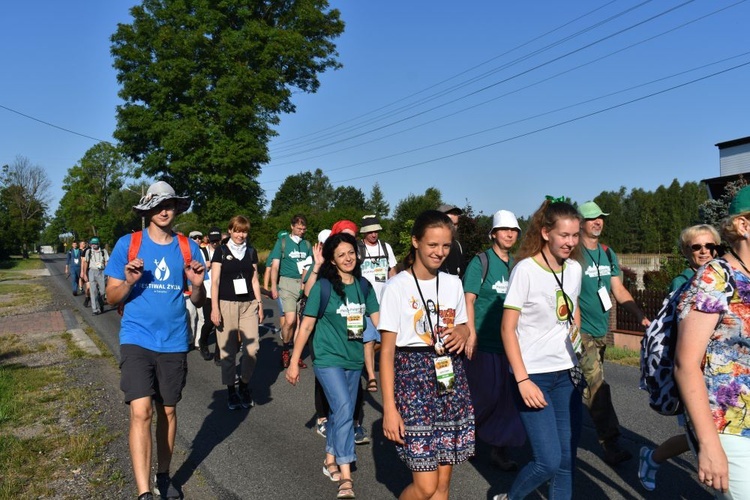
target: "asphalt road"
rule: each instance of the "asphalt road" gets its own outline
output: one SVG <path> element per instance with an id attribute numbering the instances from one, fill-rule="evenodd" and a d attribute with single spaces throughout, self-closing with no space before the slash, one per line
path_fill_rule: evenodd
<path id="1" fill-rule="evenodd" d="M 178 440 L 190 453 L 183 466 L 173 472 L 177 482 L 182 483 L 199 468 L 220 499 L 275 499 L 288 498 L 335 499 L 336 486 L 322 474 L 325 441 L 314 432 L 313 374 L 311 368 L 301 371 L 301 383 L 294 387 L 287 383 L 280 365 L 280 340 L 269 327 L 279 322 L 276 304 L 267 300 L 264 304 L 267 319 L 261 329 L 259 360 L 251 385 L 257 405 L 249 410 L 231 411 L 226 408 L 226 390 L 221 386 L 219 368 L 203 359 L 197 351 L 190 352 L 188 381 L 178 408 Z M 609 363 L 606 367 L 606 377 L 611 386 L 623 433 L 622 445 L 634 455 L 633 459 L 615 468 L 609 467 L 600 458 L 600 450 L 590 420 L 585 416 L 574 487 L 574 498 L 597 499 L 622 498 L 666 498 L 707 499 L 713 497 L 698 484 L 694 470 L 695 457 L 689 453 L 665 464 L 658 473 L 656 491 L 650 494 L 641 487 L 636 475 L 638 451 L 642 445 L 654 446 L 679 431 L 675 419 L 660 416 L 648 408 L 645 392 L 638 390 L 638 369 Z M 366 393 L 364 424 L 373 441 L 357 447 L 358 459 L 354 473 L 354 488 L 359 500 L 395 498 L 410 481 L 410 473 L 396 456 L 394 446 L 382 436 L 381 399 L 379 393 Z M 511 473 L 499 472 L 488 464 L 489 449 L 479 443 L 477 457 L 454 468 L 450 497 L 457 499 L 483 499 L 508 490 L 515 476 Z M 83 308 L 82 300 L 74 300 L 75 306 L 93 328 L 119 359 L 119 316 L 114 308 L 106 307 L 104 313 L 98 316 Z M 61 293 L 69 294 L 69 284 L 63 273 L 65 256 L 57 255 L 43 257 Z M 530 450 L 527 446 L 513 451 L 512 456 L 522 464 L 530 458 Z M 546 498 L 546 491 L 530 498 Z"/>

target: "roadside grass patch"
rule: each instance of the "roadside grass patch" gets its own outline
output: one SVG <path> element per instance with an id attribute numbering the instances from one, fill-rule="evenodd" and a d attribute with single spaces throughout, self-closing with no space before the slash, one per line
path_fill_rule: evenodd
<path id="1" fill-rule="evenodd" d="M 43 286 L 35 284 L 6 284 L 0 283 L 0 297 L 3 297 L 0 301 L 0 316 L 5 316 L 13 313 L 12 309 L 21 306 L 32 306 L 50 301 L 51 297 L 50 291 Z"/>
<path id="2" fill-rule="evenodd" d="M 7 260 L 0 260 L 0 270 L 6 270 L 21 271 L 41 269 L 45 268 L 44 262 L 40 259 L 38 255 L 32 255 L 28 259 L 24 259 L 19 256 L 12 256 Z"/>
<path id="3" fill-rule="evenodd" d="M 626 348 L 614 346 L 607 346 L 605 353 L 605 359 L 616 363 L 628 366 L 633 366 L 637 367 L 640 366 L 640 352 Z"/>

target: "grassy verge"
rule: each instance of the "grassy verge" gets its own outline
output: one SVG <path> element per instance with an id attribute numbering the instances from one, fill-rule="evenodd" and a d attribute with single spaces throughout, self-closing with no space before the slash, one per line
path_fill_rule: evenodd
<path id="1" fill-rule="evenodd" d="M 613 346 L 608 346 L 605 352 L 605 359 L 620 364 L 630 366 L 640 366 L 640 353 L 631 349 Z"/>
<path id="2" fill-rule="evenodd" d="M 0 261 L 0 282 L 8 280 L 17 280 L 30 279 L 34 277 L 24 273 L 27 271 L 32 271 L 46 268 L 44 264 L 37 256 L 32 256 L 28 259 L 23 259 L 19 257 L 12 257 L 7 260 Z"/>

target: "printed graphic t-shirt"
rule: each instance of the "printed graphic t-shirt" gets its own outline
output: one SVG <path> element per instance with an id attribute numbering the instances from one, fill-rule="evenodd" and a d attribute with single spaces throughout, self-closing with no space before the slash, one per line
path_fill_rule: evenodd
<path id="1" fill-rule="evenodd" d="M 568 310 L 560 288 L 552 272 L 538 263 L 532 258 L 526 258 L 519 262 L 511 273 L 508 292 L 505 299 L 504 308 L 520 311 L 516 332 L 525 368 L 529 374 L 554 372 L 572 368 L 576 363 L 576 358 L 568 338 L 569 326 L 568 319 Z M 569 298 L 574 309 L 579 298 L 582 272 L 580 264 L 569 258 L 564 265 L 562 276 L 557 274 L 563 285 L 565 293 Z M 572 318 L 575 310 L 569 312 Z"/>
<path id="2" fill-rule="evenodd" d="M 143 276 L 133 287 L 128 297 L 121 322 L 120 337 L 120 344 L 133 344 L 157 352 L 184 352 L 188 350 L 188 342 L 189 336 L 187 311 L 183 294 L 184 278 L 184 261 L 176 235 L 169 245 L 159 245 L 150 240 L 147 230 L 144 230 L 138 255 L 144 262 Z M 126 235 L 119 239 L 104 272 L 108 276 L 125 281 L 124 268 L 128 261 L 127 256 L 131 235 Z M 192 259 L 202 263 L 203 258 L 198 244 L 189 239 Z"/>
<path id="3" fill-rule="evenodd" d="M 609 311 L 604 311 L 597 290 L 602 286 L 606 287 L 607 292 L 611 293 L 611 276 L 620 276 L 620 268 L 616 254 L 611 248 L 607 253 L 601 244 L 597 244 L 597 249 L 593 250 L 583 249 L 584 265 L 580 295 L 581 325 L 581 331 L 596 337 L 603 337 L 609 330 Z"/>
<path id="4" fill-rule="evenodd" d="M 406 271 L 402 271 L 387 282 L 380 305 L 379 330 L 397 333 L 396 347 L 420 347 L 434 345 L 430 329 L 430 321 L 439 333 L 468 321 L 462 284 L 458 277 L 443 272 L 439 272 L 439 298 L 436 292 L 438 279 L 426 280 L 419 280 L 419 286 L 427 306 L 426 310 L 412 274 Z"/>
<path id="5" fill-rule="evenodd" d="M 475 327 L 477 334 L 479 351 L 498 354 L 504 352 L 500 331 L 501 325 L 503 306 L 508 289 L 510 270 L 513 266 L 512 259 L 507 263 L 499 258 L 491 248 L 487 253 L 488 257 L 488 269 L 486 278 L 482 283 L 482 266 L 479 257 L 475 256 L 468 265 L 463 279 L 464 291 L 478 296 L 474 303 Z"/>
<path id="6" fill-rule="evenodd" d="M 378 241 L 375 246 L 371 246 L 364 244 L 366 256 L 364 260 L 361 264 L 361 274 L 370 282 L 376 294 L 377 299 L 380 300 L 382 296 L 388 276 L 389 268 L 395 268 L 397 264 L 397 260 L 390 245 L 384 242 Z"/>
<path id="7" fill-rule="evenodd" d="M 269 256 L 269 260 L 279 260 L 279 276 L 295 279 L 301 279 L 302 275 L 302 271 L 298 264 L 309 260 L 308 265 L 312 264 L 312 249 L 310 245 L 306 240 L 302 240 L 298 243 L 293 240 L 288 234 L 280 238 L 278 238 Z M 282 246 L 284 246 L 284 254 L 282 257 Z M 284 239 L 287 242 L 283 243 Z"/>
<path id="8" fill-rule="evenodd" d="M 357 279 L 353 283 L 344 285 L 345 302 L 331 286 L 331 295 L 322 317 L 317 319 L 313 339 L 314 365 L 318 367 L 337 367 L 352 370 L 362 369 L 364 362 L 363 345 L 362 340 L 349 340 L 347 329 L 347 317 L 350 312 L 362 315 L 361 332 L 366 328 L 365 319 L 365 314 L 377 313 L 379 309 L 378 303 L 374 291 L 370 291 L 366 299 Z M 305 309 L 305 316 L 316 317 L 320 306 L 321 294 L 320 282 L 316 281 L 311 290 Z"/>

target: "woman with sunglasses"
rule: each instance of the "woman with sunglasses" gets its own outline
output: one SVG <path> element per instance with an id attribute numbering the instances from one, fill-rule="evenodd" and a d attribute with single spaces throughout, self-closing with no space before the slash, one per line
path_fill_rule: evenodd
<path id="1" fill-rule="evenodd" d="M 721 223 L 721 237 L 729 246 L 727 254 L 702 266 L 681 294 L 677 309 L 678 321 L 674 376 L 686 411 L 689 428 L 697 440 L 698 478 L 706 487 L 714 489 L 719 498 L 750 498 L 750 268 L 750 187 L 745 187 L 738 192 L 730 204 L 727 217 Z"/>
<path id="2" fill-rule="evenodd" d="M 568 203 L 548 198 L 533 215 L 518 252 L 519 261 L 512 271 L 505 300 L 501 328 L 502 341 L 520 394 L 519 410 L 533 454 L 533 460 L 521 469 L 508 493 L 494 496 L 494 500 L 523 499 L 549 480 L 548 498 L 572 499 L 576 452 L 581 429 L 582 405 L 581 393 L 576 388 L 576 375 L 581 376 L 574 369 L 578 363 L 576 353 L 581 347 L 579 300 L 583 270 L 578 260 L 581 219 L 577 209 Z"/>
<path id="3" fill-rule="evenodd" d="M 680 235 L 680 245 L 683 256 L 687 259 L 689 267 L 680 273 L 672 282 L 669 290 L 672 294 L 681 289 L 692 279 L 699 268 L 716 257 L 720 239 L 719 233 L 712 225 L 701 224 L 685 228 Z M 656 488 L 655 478 L 659 467 L 668 460 L 689 451 L 688 439 L 686 434 L 682 433 L 667 439 L 654 449 L 645 446 L 640 449 L 639 460 L 638 477 L 643 487 L 650 492 Z M 684 427 L 685 423 L 684 416 L 680 415 L 678 421 L 680 426 Z"/>

